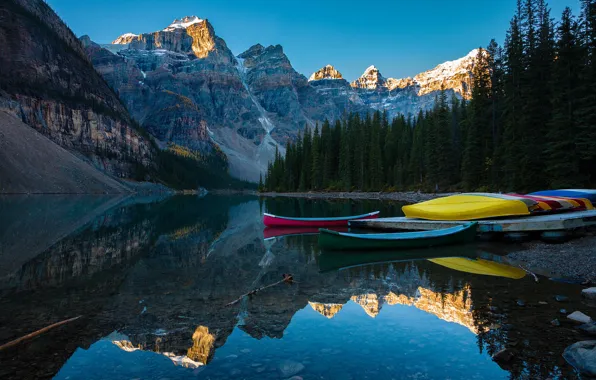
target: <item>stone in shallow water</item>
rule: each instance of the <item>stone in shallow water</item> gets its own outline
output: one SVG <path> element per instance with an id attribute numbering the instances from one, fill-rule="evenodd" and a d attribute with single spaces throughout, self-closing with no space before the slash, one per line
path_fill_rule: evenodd
<path id="1" fill-rule="evenodd" d="M 577 311 L 576 311 L 572 313 L 568 315 L 567 314 L 567 318 L 572 320 L 575 321 L 583 323 L 589 323 L 592 321 L 590 317 L 581 312 Z"/>
<path id="2" fill-rule="evenodd" d="M 555 298 L 556 301 L 561 302 L 566 302 L 570 299 L 566 296 L 560 295 L 556 295 Z"/>
<path id="3" fill-rule="evenodd" d="M 300 372 L 305 368 L 303 364 L 292 360 L 283 360 L 283 361 L 279 363 L 278 368 L 283 378 L 284 377 L 290 377 Z"/>
<path id="4" fill-rule="evenodd" d="M 517 305 L 520 306 L 525 306 L 525 301 L 521 300 L 517 300 Z"/>
<path id="5" fill-rule="evenodd" d="M 583 374 L 590 376 L 596 376 L 596 339 L 591 341 L 583 341 L 577 342 L 566 348 L 563 354 L 564 359 L 577 370 Z"/>
<path id="6" fill-rule="evenodd" d="M 556 326 L 560 326 L 560 323 L 558 319 L 555 319 L 551 321 L 551 325 Z"/>
<path id="7" fill-rule="evenodd" d="M 596 300 L 596 287 L 590 287 L 592 288 L 583 289 L 582 292 L 582 296 L 590 300 Z"/>

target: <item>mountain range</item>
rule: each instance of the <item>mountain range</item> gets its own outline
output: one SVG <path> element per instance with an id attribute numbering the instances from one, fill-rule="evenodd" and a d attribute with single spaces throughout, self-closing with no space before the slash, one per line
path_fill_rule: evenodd
<path id="1" fill-rule="evenodd" d="M 283 154 L 285 144 L 296 137 L 307 125 L 311 128 L 327 119 L 333 121 L 350 112 L 367 113 L 375 110 L 386 111 L 391 118 L 399 114 L 414 115 L 432 107 L 437 93 L 442 88 L 460 98 L 469 98 L 472 78 L 471 74 L 479 50 L 473 50 L 463 58 L 441 64 L 412 78 L 385 78 L 375 66 L 368 67 L 361 77 L 349 84 L 335 67 L 328 65 L 313 73 L 309 79 L 296 71 L 280 45 L 264 47 L 258 43 L 235 57 L 221 37 L 217 36 L 210 21 L 193 15 L 176 20 L 162 30 L 142 34 L 125 33 L 107 45 L 97 45 L 85 36 L 81 39 L 93 64 L 120 97 L 135 119 L 163 144 L 173 143 L 208 153 L 215 145 L 228 155 L 231 173 L 236 177 L 256 181 L 277 150 Z"/>
<path id="2" fill-rule="evenodd" d="M 88 192 L 83 178 L 97 178 L 99 182 L 92 192 L 128 191 L 110 182 L 113 178 L 159 181 L 159 172 L 167 169 L 160 152 L 166 149 L 207 162 L 222 162 L 209 157 L 227 160 L 222 168 L 235 177 L 256 182 L 276 153 L 284 154 L 286 143 L 293 141 L 308 125 L 311 129 L 327 120 L 332 122 L 351 112 L 365 114 L 375 110 L 386 111 L 390 117 L 401 113 L 413 115 L 432 107 L 436 94 L 442 87 L 457 97 L 470 97 L 471 72 L 478 51 L 473 51 L 465 57 L 410 78 L 398 79 L 386 78 L 372 65 L 353 83 L 346 81 L 338 70 L 329 65 L 314 73 L 308 78 L 295 70 L 281 45 L 263 46 L 257 43 L 240 54 L 233 54 L 223 39 L 217 35 L 209 20 L 195 16 L 182 17 L 156 32 L 121 35 L 110 44 L 98 45 L 87 36 L 77 37 L 43 0 L 11 0 L 0 4 L 0 11 L 12 16 L 0 25 L 0 40 L 8 41 L 0 59 L 0 111 L 7 127 L 21 123 L 33 128 L 37 135 L 25 145 L 16 133 L 4 134 L 7 145 L 13 146 L 9 159 L 3 154 L 2 176 L 21 179 L 3 182 L 1 192 L 27 191 L 38 192 Z M 51 152 L 57 152 L 54 144 L 67 151 L 60 154 L 66 166 L 53 170 L 48 178 L 57 178 L 54 184 L 37 180 L 47 171 L 35 162 L 52 162 Z M 24 150 L 46 153 L 27 163 L 27 170 L 16 157 Z M 75 182 L 69 181 L 75 172 L 80 173 Z M 40 183 L 36 188 L 25 184 Z"/>

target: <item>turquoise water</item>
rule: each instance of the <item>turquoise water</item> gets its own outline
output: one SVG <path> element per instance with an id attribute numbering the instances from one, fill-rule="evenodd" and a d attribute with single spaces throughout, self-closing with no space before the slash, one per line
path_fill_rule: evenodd
<path id="1" fill-rule="evenodd" d="M 187 196 L 164 199 L 125 200 L 109 198 L 49 198 L 42 208 L 38 200 L 0 198 L 0 208 L 12 215 L 0 224 L 0 344 L 61 320 L 81 315 L 80 319 L 0 353 L 0 377 L 4 379 L 41 378 L 72 379 L 326 379 L 446 379 L 577 378 L 560 357 L 562 350 L 575 339 L 569 325 L 554 329 L 550 323 L 562 306 L 571 309 L 581 304 L 578 286 L 543 280 L 538 284 L 518 268 L 504 266 L 493 252 L 504 248 L 488 245 L 406 254 L 387 253 L 383 263 L 362 265 L 366 260 L 379 261 L 373 256 L 343 258 L 318 250 L 316 235 L 278 237 L 265 240 L 261 217 L 262 212 L 296 216 L 345 215 L 381 210 L 385 215 L 398 215 L 400 203 L 279 199 L 260 199 L 248 197 Z M 245 292 L 278 282 L 284 273 L 292 273 L 295 283 L 275 285 L 228 306 Z M 490 355 L 507 346 L 516 356 L 501 368 Z M 40 225 L 38 219 L 49 220 L 53 202 L 65 217 Z M 472 260 L 484 274 L 469 273 L 461 260 Z M 571 298 L 563 306 L 552 299 L 556 293 Z M 460 257 L 436 260 L 437 255 Z M 23 241 L 22 236 L 31 236 L 32 242 Z"/>

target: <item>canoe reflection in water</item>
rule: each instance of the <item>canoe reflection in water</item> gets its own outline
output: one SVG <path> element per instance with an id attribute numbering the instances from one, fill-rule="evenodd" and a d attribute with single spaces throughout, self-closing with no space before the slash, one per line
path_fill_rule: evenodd
<path id="1" fill-rule="evenodd" d="M 467 245 L 422 249 L 391 251 L 350 251 L 349 253 L 323 250 L 318 258 L 319 271 L 327 272 L 357 267 L 361 267 L 373 264 L 403 262 L 422 260 L 427 260 L 435 264 L 458 271 L 467 273 L 516 279 L 521 279 L 527 274 L 524 270 L 501 263 L 478 258 L 477 246 L 471 244 Z"/>

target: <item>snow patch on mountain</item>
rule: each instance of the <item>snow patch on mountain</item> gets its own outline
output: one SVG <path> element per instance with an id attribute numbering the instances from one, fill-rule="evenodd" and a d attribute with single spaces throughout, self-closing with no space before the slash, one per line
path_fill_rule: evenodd
<path id="1" fill-rule="evenodd" d="M 204 20 L 196 16 L 187 16 L 180 19 L 177 19 L 172 22 L 169 26 L 162 30 L 165 31 L 174 31 L 177 29 L 185 29 L 194 24 L 203 22 Z"/>

